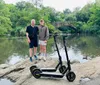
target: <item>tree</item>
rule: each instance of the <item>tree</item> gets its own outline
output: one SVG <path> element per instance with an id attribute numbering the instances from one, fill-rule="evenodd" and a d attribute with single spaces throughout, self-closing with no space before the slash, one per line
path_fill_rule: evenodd
<path id="1" fill-rule="evenodd" d="M 62 12 L 66 15 L 67 14 L 69 14 L 71 13 L 70 9 L 66 9 Z"/>
<path id="2" fill-rule="evenodd" d="M 9 20 L 10 14 L 9 9 L 5 7 L 6 3 L 5 5 L 4 1 L 0 0 L 0 35 L 7 33 L 11 30 L 11 23 L 10 18 Z"/>
<path id="3" fill-rule="evenodd" d="M 40 8 L 42 5 L 42 1 L 44 0 L 31 0 L 31 1 L 36 8 Z"/>
<path id="4" fill-rule="evenodd" d="M 89 27 L 90 25 L 91 30 L 95 30 L 96 32 L 100 33 L 100 5 L 96 5 L 96 3 L 95 3 L 91 10 L 92 13 L 88 22 Z"/>

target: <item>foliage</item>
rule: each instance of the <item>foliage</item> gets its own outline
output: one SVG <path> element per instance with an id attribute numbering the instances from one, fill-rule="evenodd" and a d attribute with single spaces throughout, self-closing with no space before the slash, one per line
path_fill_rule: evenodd
<path id="1" fill-rule="evenodd" d="M 53 25 L 56 22 L 67 22 L 73 26 L 77 29 L 77 32 L 82 33 L 92 33 L 97 34 L 95 33 L 100 33 L 100 16 L 99 18 L 100 12 L 100 0 L 96 0 L 95 3 L 89 3 L 82 8 L 78 7 L 75 8 L 73 12 L 69 9 L 65 9 L 63 12 L 59 12 L 57 11 L 53 8 L 49 7 L 45 7 L 41 4 L 41 0 L 34 0 L 36 1 L 32 0 L 30 2 L 22 1 L 19 2 L 14 5 L 12 4 L 4 4 L 6 3 L 2 0 L 0 0 L 0 35 L 8 34 L 17 35 L 25 35 L 25 30 L 26 26 L 30 24 L 31 19 L 36 19 L 36 24 L 38 25 L 41 18 L 45 20 L 46 24 L 48 27 L 50 31 L 50 33 L 53 33 L 57 31 Z M 69 27 L 65 26 L 67 27 L 61 26 L 63 27 L 60 27 L 61 30 L 69 28 Z M 71 32 L 69 31 L 68 31 L 66 32 Z M 73 22 L 75 23 L 70 23 Z"/>

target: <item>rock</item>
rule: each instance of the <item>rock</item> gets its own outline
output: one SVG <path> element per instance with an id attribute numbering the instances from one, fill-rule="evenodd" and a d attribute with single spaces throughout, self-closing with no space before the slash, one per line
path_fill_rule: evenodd
<path id="1" fill-rule="evenodd" d="M 90 78 L 81 78 L 80 81 L 80 83 L 84 83 L 91 80 Z"/>
<path id="2" fill-rule="evenodd" d="M 79 63 L 81 62 L 77 60 L 73 60 L 72 62 L 71 60 L 71 64 L 78 63 Z"/>
<path id="3" fill-rule="evenodd" d="M 66 80 L 66 75 L 64 78 L 60 79 L 43 78 L 39 79 L 38 80 L 34 78 L 30 72 L 30 70 L 29 70 L 32 65 L 36 65 L 40 68 L 52 68 L 57 67 L 55 66 L 59 63 L 57 61 L 53 59 L 50 59 L 48 58 L 45 63 L 43 60 L 37 62 L 39 63 L 35 64 L 35 59 L 34 62 L 30 62 L 29 59 L 29 58 L 24 60 L 20 62 L 10 66 L 9 64 L 9 66 L 5 65 L 0 65 L 1 66 L 0 71 L 0 77 L 3 77 L 8 78 L 14 81 L 17 81 L 13 84 L 18 85 L 45 85 L 43 84 L 50 85 L 57 85 L 55 84 L 60 85 L 79 85 L 80 80 L 82 82 L 86 82 L 90 79 L 94 78 L 100 74 L 100 57 L 96 57 L 98 58 L 95 58 L 87 62 L 83 63 L 79 63 L 79 61 L 74 60 L 73 62 L 75 63 L 71 65 L 72 71 L 75 72 L 76 76 L 76 78 L 74 82 L 70 83 Z M 58 70 L 57 72 L 59 72 Z"/>
<path id="4" fill-rule="evenodd" d="M 86 82 L 79 84 L 82 85 L 100 85 L 100 76 L 99 76 L 95 78 Z"/>
<path id="5" fill-rule="evenodd" d="M 11 65 L 5 64 L 1 64 L 0 67 L 0 69 L 4 69 L 9 67 Z"/>
<path id="6" fill-rule="evenodd" d="M 92 58 L 87 56 L 84 56 L 83 59 L 90 60 L 92 60 Z"/>

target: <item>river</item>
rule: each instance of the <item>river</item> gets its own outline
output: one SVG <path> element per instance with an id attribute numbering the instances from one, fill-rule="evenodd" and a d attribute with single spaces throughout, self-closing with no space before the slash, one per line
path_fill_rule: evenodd
<path id="1" fill-rule="evenodd" d="M 81 62 L 82 63 L 86 61 L 87 61 L 86 58 L 90 58 L 89 59 L 96 57 L 96 56 L 100 56 L 100 36 L 96 36 L 84 35 L 73 35 L 66 38 L 66 45 L 68 50 L 68 54 L 71 61 L 73 60 L 77 60 Z M 28 53 L 28 45 L 27 41 L 25 37 L 24 38 L 16 37 L 12 37 L 8 38 L 4 37 L 0 37 L 0 64 L 4 64 L 5 63 L 10 64 L 14 64 L 23 59 L 27 58 L 29 54 Z M 50 37 L 49 41 L 48 39 L 47 51 L 48 57 L 52 57 L 53 58 L 58 59 L 58 55 L 56 50 L 53 37 Z M 62 40 L 62 36 L 58 36 L 57 41 L 57 42 L 61 56 L 62 56 L 63 61 L 67 60 L 66 59 L 64 48 Z M 39 49 L 38 47 L 38 51 L 39 53 Z M 85 59 L 83 59 L 84 57 Z"/>

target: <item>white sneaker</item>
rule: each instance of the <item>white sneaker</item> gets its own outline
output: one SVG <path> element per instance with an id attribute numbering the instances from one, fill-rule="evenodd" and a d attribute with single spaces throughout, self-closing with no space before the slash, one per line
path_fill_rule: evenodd
<path id="1" fill-rule="evenodd" d="M 44 57 L 41 56 L 39 56 L 39 60 L 40 60 Z"/>
<path id="2" fill-rule="evenodd" d="M 46 61 L 46 57 L 43 57 L 43 60 Z"/>

